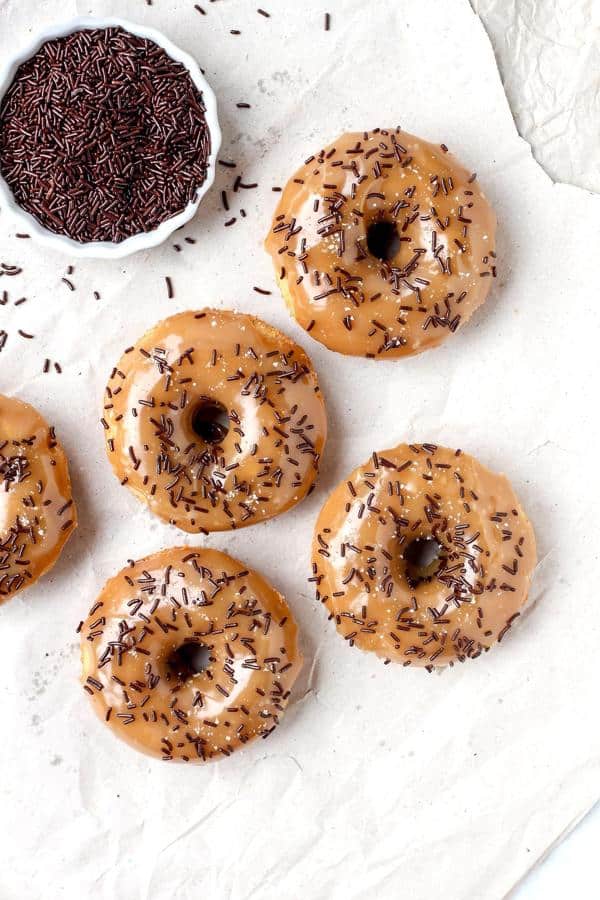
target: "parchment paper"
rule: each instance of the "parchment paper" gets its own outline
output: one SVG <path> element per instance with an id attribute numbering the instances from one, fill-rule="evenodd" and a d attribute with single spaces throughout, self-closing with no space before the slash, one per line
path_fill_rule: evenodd
<path id="1" fill-rule="evenodd" d="M 519 132 L 531 145 L 535 157 L 554 180 L 566 182 L 600 193 L 600 2 L 596 0 L 471 0 L 472 7 L 481 16 L 493 44 L 503 81 Z"/>
<path id="2" fill-rule="evenodd" d="M 396 2 L 260 0 L 272 18 L 262 18 L 251 0 L 200 0 L 205 17 L 187 0 L 37 3 L 0 1 L 0 54 L 59 16 L 114 13 L 157 26 L 198 59 L 219 96 L 224 142 L 221 157 L 237 162 L 237 170 L 219 168 L 217 183 L 192 224 L 160 249 L 117 263 L 82 261 L 67 275 L 68 260 L 17 237 L 4 212 L 0 217 L 0 260 L 24 268 L 16 277 L 0 277 L 10 303 L 0 308 L 0 327 L 9 333 L 0 358 L 0 389 L 36 404 L 53 421 L 70 457 L 81 525 L 57 566 L 39 585 L 0 607 L 0 705 L 4 727 L 0 750 L 1 900 L 70 898 L 164 900 L 345 900 L 377 896 L 386 900 L 499 900 L 600 795 L 600 728 L 597 711 L 598 488 L 598 253 L 600 198 L 575 187 L 552 183 L 517 134 L 486 33 L 466 0 Z M 488 302 L 470 324 L 439 349 L 402 363 L 339 358 L 314 342 L 292 322 L 275 290 L 270 261 L 260 247 L 277 199 L 270 187 L 283 184 L 300 161 L 344 130 L 398 124 L 431 140 L 443 142 L 477 172 L 498 212 L 500 277 Z M 540 558 L 531 609 L 500 647 L 477 661 L 438 675 L 384 665 L 341 642 L 307 584 L 311 527 L 329 489 L 370 452 L 406 440 L 428 440 L 462 447 L 511 478 L 536 528 Z M 100 410 L 106 378 L 121 352 L 162 316 L 206 304 L 229 306 L 261 315 L 294 336 L 314 358 L 328 402 L 331 432 L 319 489 L 296 510 L 267 524 L 206 540 L 163 525 L 115 481 L 104 455 Z M 258 568 L 286 594 L 302 629 L 306 664 L 295 702 L 272 737 L 206 768 L 171 766 L 140 756 L 116 739 L 94 716 L 80 687 L 76 627 L 102 586 L 129 558 L 183 543 L 218 546 Z M 230 192 L 236 173 L 259 188 Z M 45 357 L 60 363 L 64 372 L 42 374 Z M 163 278 L 171 276 L 176 296 L 169 302 Z M 221 209 L 222 189 L 228 189 L 231 212 Z M 322 27 L 326 9 L 332 13 L 331 32 Z M 271 297 L 255 294 L 253 285 L 275 291 Z"/>

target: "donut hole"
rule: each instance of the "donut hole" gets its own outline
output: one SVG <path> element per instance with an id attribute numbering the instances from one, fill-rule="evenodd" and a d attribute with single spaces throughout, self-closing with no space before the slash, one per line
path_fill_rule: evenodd
<path id="1" fill-rule="evenodd" d="M 203 442 L 211 444 L 218 444 L 222 442 L 229 432 L 230 424 L 229 416 L 226 408 L 218 401 L 205 398 L 198 403 L 192 412 L 191 425 L 194 432 Z"/>
<path id="2" fill-rule="evenodd" d="M 405 565 L 406 576 L 410 584 L 414 586 L 435 576 L 440 569 L 443 558 L 443 548 L 435 538 L 431 537 L 413 539 L 403 551 L 403 558 Z"/>
<path id="3" fill-rule="evenodd" d="M 391 260 L 396 256 L 400 249 L 401 241 L 395 222 L 384 220 L 380 220 L 370 224 L 367 229 L 367 247 L 371 255 L 382 261 L 387 262 Z"/>
<path id="4" fill-rule="evenodd" d="M 168 658 L 167 663 L 170 673 L 176 677 L 180 682 L 185 682 L 197 675 L 202 673 L 209 667 L 211 650 L 206 646 L 200 643 L 192 642 L 188 642 L 183 644 L 175 649 Z"/>

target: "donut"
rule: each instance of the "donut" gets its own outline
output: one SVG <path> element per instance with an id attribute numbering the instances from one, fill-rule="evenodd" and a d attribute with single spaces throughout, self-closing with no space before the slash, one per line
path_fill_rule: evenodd
<path id="1" fill-rule="evenodd" d="M 207 533 L 244 527 L 271 518 L 298 503 L 314 485 L 327 431 L 325 408 L 315 372 L 305 352 L 284 334 L 257 318 L 235 312 L 206 309 L 199 312 L 185 312 L 161 321 L 125 352 L 108 381 L 102 424 L 105 430 L 107 454 L 117 477 L 161 519 L 186 531 Z"/>
<path id="2" fill-rule="evenodd" d="M 283 190 L 265 246 L 272 257 L 279 286 L 292 315 L 318 342 L 339 353 L 380 359 L 413 355 L 438 345 L 465 323 L 485 300 L 496 272 L 495 214 L 475 178 L 448 152 L 445 145 L 434 145 L 398 129 L 376 129 L 370 132 L 347 133 L 317 154 L 309 157 Z"/>
<path id="3" fill-rule="evenodd" d="M 392 661 L 431 668 L 475 658 L 503 639 L 524 606 L 536 560 L 535 534 L 507 478 L 493 473 L 467 453 L 430 444 L 403 445 L 373 455 L 333 491 L 320 512 L 315 530 L 312 555 L 312 580 L 317 586 L 317 598 L 326 606 L 339 632 L 349 644 Z"/>
<path id="4" fill-rule="evenodd" d="M 67 458 L 54 432 L 37 410 L 17 398 L 0 395 L 0 603 L 33 584 L 54 565 L 77 523 L 76 509 L 72 497 Z"/>
<path id="5" fill-rule="evenodd" d="M 297 628 L 284 598 L 257 573 L 248 569 L 244 564 L 217 550 L 182 548 L 164 550 L 130 564 L 108 582 L 80 626 L 83 688 L 100 718 L 112 729 L 113 733 L 143 753 L 166 760 L 200 763 L 226 756 L 258 736 L 266 738 L 278 724 L 303 661 L 297 646 Z"/>

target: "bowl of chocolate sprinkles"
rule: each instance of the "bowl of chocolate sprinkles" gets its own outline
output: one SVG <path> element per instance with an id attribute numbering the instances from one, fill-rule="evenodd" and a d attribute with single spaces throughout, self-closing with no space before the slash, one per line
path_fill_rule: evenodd
<path id="1" fill-rule="evenodd" d="M 215 96 L 196 62 L 155 29 L 143 27 L 118 18 L 77 18 L 44 31 L 30 46 L 7 62 L 0 77 L 0 204 L 11 212 L 21 229 L 43 243 L 78 257 L 118 258 L 155 246 L 191 219 L 214 180 L 216 159 L 221 139 Z"/>

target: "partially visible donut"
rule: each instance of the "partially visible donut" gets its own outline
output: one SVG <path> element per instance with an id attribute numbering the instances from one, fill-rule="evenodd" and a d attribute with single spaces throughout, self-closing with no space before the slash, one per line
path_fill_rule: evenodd
<path id="1" fill-rule="evenodd" d="M 398 129 L 376 129 L 370 132 L 347 133 L 306 161 L 284 187 L 265 246 L 272 257 L 279 286 L 293 316 L 317 341 L 340 353 L 380 359 L 412 355 L 434 347 L 463 325 L 485 300 L 496 272 L 495 214 L 475 179 L 441 144 L 436 146 Z"/>
<path id="2" fill-rule="evenodd" d="M 125 353 L 113 371 L 106 390 L 103 419 L 108 457 L 116 474 L 158 517 L 189 532 L 221 531 L 247 526 L 282 513 L 300 501 L 314 484 L 326 438 L 326 414 L 315 371 L 303 350 L 288 337 L 256 317 L 233 312 L 207 309 L 200 312 L 185 312 L 160 322 Z"/>
<path id="3" fill-rule="evenodd" d="M 313 547 L 313 577 L 319 598 L 326 606 L 347 643 L 405 665 L 440 666 L 477 657 L 503 638 L 525 604 L 537 556 L 533 529 L 506 477 L 494 474 L 468 454 L 430 444 L 404 445 L 375 454 L 339 485 L 324 504 L 316 525 Z"/>
<path id="4" fill-rule="evenodd" d="M 283 597 L 258 574 L 222 552 L 210 549 L 195 550 L 189 547 L 162 551 L 131 564 L 109 580 L 81 626 L 82 683 L 97 713 L 115 734 L 142 752 L 162 759 L 199 763 L 226 756 L 256 737 L 267 737 L 279 722 L 303 660 L 297 646 L 297 627 Z"/>
<path id="5" fill-rule="evenodd" d="M 36 409 L 17 398 L 0 395 L 0 603 L 31 585 L 54 565 L 77 523 L 77 516 L 73 500 L 66 456 L 54 432 Z"/>

